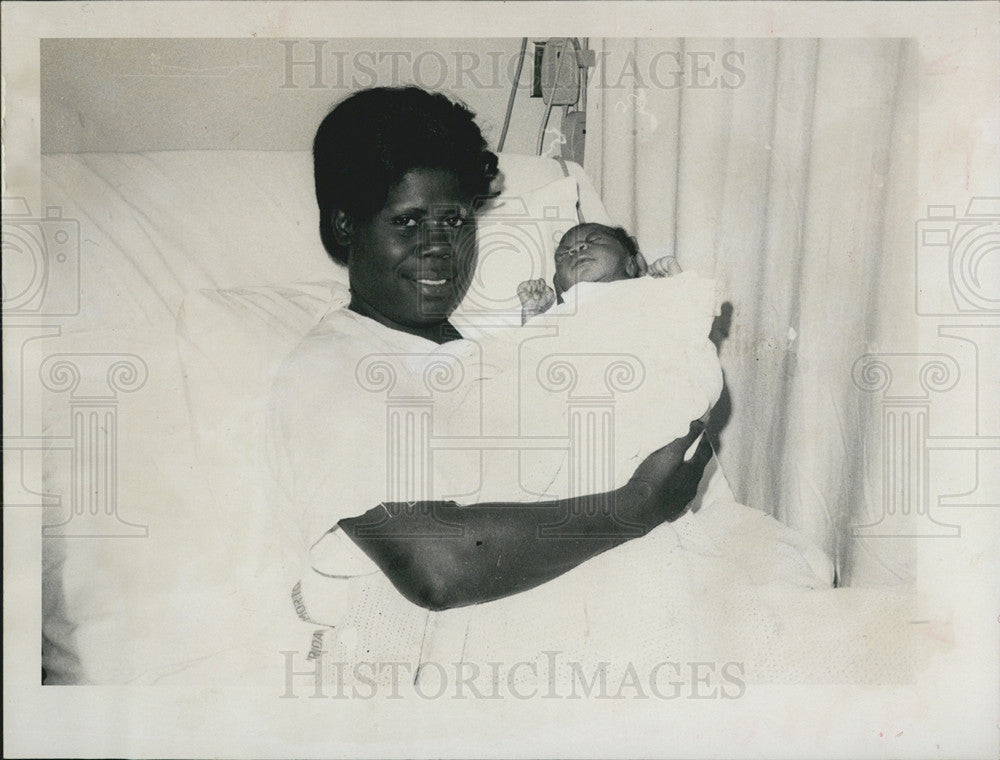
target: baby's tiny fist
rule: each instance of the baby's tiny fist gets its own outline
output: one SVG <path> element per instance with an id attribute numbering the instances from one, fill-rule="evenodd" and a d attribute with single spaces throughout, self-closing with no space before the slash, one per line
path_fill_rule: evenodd
<path id="1" fill-rule="evenodd" d="M 532 297 L 533 281 L 529 280 L 520 283 L 517 287 L 516 292 L 522 304 L 526 304 Z"/>
<path id="2" fill-rule="evenodd" d="M 544 279 L 524 281 L 517 287 L 517 293 L 522 305 L 522 325 L 531 318 L 546 311 L 554 304 L 556 299 L 554 290 L 545 283 Z"/>
<path id="3" fill-rule="evenodd" d="M 517 288 L 517 294 L 523 306 L 538 306 L 546 303 L 548 299 L 548 294 L 551 290 L 542 279 L 523 281 Z M 554 291 L 552 295 L 554 298 Z"/>
<path id="4" fill-rule="evenodd" d="M 669 277 L 682 273 L 682 270 L 675 256 L 665 256 L 658 259 L 648 266 L 648 274 L 656 278 Z"/>

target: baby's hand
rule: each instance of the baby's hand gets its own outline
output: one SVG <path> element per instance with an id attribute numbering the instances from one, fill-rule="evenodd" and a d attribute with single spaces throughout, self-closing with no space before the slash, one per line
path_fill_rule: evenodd
<path id="1" fill-rule="evenodd" d="M 517 288 L 517 294 L 522 304 L 522 325 L 529 319 L 546 311 L 556 302 L 555 291 L 542 279 L 523 281 Z"/>
<path id="2" fill-rule="evenodd" d="M 648 266 L 647 272 L 650 276 L 658 278 L 669 277 L 680 274 L 682 270 L 675 256 L 665 256 L 658 259 Z"/>

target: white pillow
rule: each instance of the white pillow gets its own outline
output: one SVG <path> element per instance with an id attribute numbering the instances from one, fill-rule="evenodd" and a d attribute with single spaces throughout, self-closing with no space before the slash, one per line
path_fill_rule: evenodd
<path id="1" fill-rule="evenodd" d="M 201 413 L 218 412 L 220 404 L 236 406 L 235 396 L 257 396 L 268 390 L 275 368 L 330 308 L 343 308 L 348 303 L 349 293 L 345 283 L 337 280 L 199 291 L 187 297 L 178 316 L 177 329 L 178 347 L 196 431 Z M 225 399 L 214 399 L 217 391 L 225 391 Z"/>
<path id="2" fill-rule="evenodd" d="M 113 312 L 105 316 L 106 322 L 120 327 L 122 310 L 134 311 L 158 320 L 166 307 L 172 320 L 182 300 L 193 290 L 333 278 L 335 266 L 320 244 L 309 152 L 227 151 L 166 151 L 134 154 L 100 154 L 46 155 L 42 161 L 42 186 L 46 205 L 58 205 L 65 219 L 80 220 L 82 241 L 81 266 L 85 288 L 83 309 L 86 326 L 91 326 L 88 314 L 98 318 L 111 289 L 121 292 Z"/>

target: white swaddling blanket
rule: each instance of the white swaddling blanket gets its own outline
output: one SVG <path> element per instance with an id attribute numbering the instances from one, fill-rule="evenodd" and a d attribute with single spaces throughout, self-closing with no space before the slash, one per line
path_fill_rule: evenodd
<path id="1" fill-rule="evenodd" d="M 437 352 L 464 365 L 465 387 L 457 388 L 447 413 L 435 417 L 435 436 L 478 436 L 487 440 L 517 438 L 521 447 L 531 447 L 536 439 L 539 448 L 522 448 L 519 459 L 487 451 L 477 463 L 458 454 L 435 459 L 433 496 L 464 502 L 471 490 L 477 501 L 533 500 L 603 492 L 624 485 L 644 458 L 658 448 L 687 434 L 691 422 L 705 415 L 722 391 L 721 365 L 709 334 L 716 311 L 715 282 L 690 272 L 668 279 L 643 278 L 609 283 L 580 283 L 565 293 L 563 302 L 519 328 L 500 331 L 479 340 L 444 344 Z M 469 482 L 469 472 L 480 472 L 480 483 Z"/>

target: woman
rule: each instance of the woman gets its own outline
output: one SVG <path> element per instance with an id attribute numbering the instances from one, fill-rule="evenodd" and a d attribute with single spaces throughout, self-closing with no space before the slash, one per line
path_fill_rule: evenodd
<path id="1" fill-rule="evenodd" d="M 461 337 L 448 320 L 468 290 L 476 260 L 475 214 L 497 176 L 497 157 L 489 151 L 471 112 L 444 96 L 413 88 L 378 88 L 354 94 L 334 108 L 319 127 L 314 144 L 314 170 L 322 240 L 331 257 L 348 267 L 351 296 L 348 308 L 332 310 L 286 361 L 272 395 L 272 436 L 275 469 L 291 519 L 304 528 L 300 545 L 312 548 L 305 580 L 296 590 L 296 608 L 303 619 L 339 623 L 338 645 L 356 651 L 361 640 L 388 646 L 382 656 L 410 657 L 387 643 L 391 639 L 421 647 L 427 615 L 414 615 L 414 609 L 443 610 L 503 598 L 546 583 L 589 559 L 679 516 L 694 496 L 711 451 L 705 443 L 687 463 L 681 458 L 701 431 L 701 422 L 693 423 L 689 434 L 646 458 L 626 486 L 611 492 L 541 503 L 509 504 L 409 501 L 420 496 L 399 486 L 399 474 L 386 461 L 385 397 L 368 392 L 372 379 L 363 368 L 376 365 L 402 383 L 430 349 Z M 564 522 L 569 514 L 573 519 L 563 537 L 542 534 L 545 527 Z M 608 535 L 608 513 L 629 529 Z"/>

